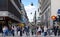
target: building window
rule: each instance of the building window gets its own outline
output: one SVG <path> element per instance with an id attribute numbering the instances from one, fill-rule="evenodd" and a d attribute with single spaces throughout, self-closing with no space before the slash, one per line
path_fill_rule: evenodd
<path id="1" fill-rule="evenodd" d="M 39 13 L 39 9 L 38 7 L 38 11 Z"/>
<path id="2" fill-rule="evenodd" d="M 0 0 L 0 11 L 2 11 L 3 9 L 3 11 L 7 10 L 8 6 L 7 8 L 8 4 L 8 0 Z"/>

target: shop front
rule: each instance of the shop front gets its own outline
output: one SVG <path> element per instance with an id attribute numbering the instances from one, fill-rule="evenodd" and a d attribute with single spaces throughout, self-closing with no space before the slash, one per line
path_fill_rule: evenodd
<path id="1" fill-rule="evenodd" d="M 18 23 L 19 23 L 19 22 L 15 20 L 8 17 L 0 17 L 0 32 L 2 32 L 2 30 L 3 26 L 7 26 L 9 29 L 9 27 Z"/>

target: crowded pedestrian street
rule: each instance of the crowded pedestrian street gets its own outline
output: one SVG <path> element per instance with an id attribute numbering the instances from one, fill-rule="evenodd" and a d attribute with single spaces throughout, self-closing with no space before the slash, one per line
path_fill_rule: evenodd
<path id="1" fill-rule="evenodd" d="M 44 37 L 42 34 L 37 36 L 38 35 L 32 35 L 31 32 L 29 34 L 31 35 L 27 36 L 25 32 L 22 37 L 40 37 Z M 60 37 L 60 36 L 56 36 L 52 35 L 49 36 L 48 34 L 46 37 Z M 3 33 L 0 33 L 0 37 L 3 37 L 2 34 Z M 16 35 L 14 37 L 20 37 L 22 36 Z M 8 37 L 12 37 L 14 36 L 5 36 Z"/>
<path id="2" fill-rule="evenodd" d="M 25 31 L 22 36 L 20 36 L 19 32 L 18 35 L 16 32 L 15 36 L 12 36 L 11 34 L 7 36 L 4 36 L 7 37 L 60 37 L 60 36 L 56 35 L 58 36 L 55 36 L 52 32 L 52 35 L 48 35 L 48 34 L 45 36 L 44 35 L 44 33 L 41 33 L 41 35 L 33 34 L 32 36 L 31 29 L 28 36 L 27 36 Z M 0 33 L 0 37 L 4 37 L 3 35 L 4 34 Z"/>
<path id="3" fill-rule="evenodd" d="M 60 37 L 60 0 L 0 0 L 0 37 Z"/>

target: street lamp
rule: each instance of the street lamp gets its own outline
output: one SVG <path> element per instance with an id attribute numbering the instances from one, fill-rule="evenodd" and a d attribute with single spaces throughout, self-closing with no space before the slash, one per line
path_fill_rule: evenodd
<path id="1" fill-rule="evenodd" d="M 36 10 L 35 12 L 35 26 L 36 24 Z"/>
<path id="2" fill-rule="evenodd" d="M 33 3 L 31 3 L 31 6 L 33 6 Z"/>
<path id="3" fill-rule="evenodd" d="M 36 24 L 36 10 L 35 12 L 35 26 Z M 31 7 L 32 6 L 35 4 L 31 3 Z M 32 12 L 31 13 L 32 15 Z"/>

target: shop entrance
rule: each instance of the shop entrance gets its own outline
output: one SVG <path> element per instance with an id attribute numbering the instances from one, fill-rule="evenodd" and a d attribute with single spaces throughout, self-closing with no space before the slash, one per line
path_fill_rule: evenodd
<path id="1" fill-rule="evenodd" d="M 2 31 L 2 24 L 0 22 L 0 34 Z"/>
<path id="2" fill-rule="evenodd" d="M 4 21 L 0 21 L 0 32 L 1 34 L 2 30 L 4 24 Z"/>

